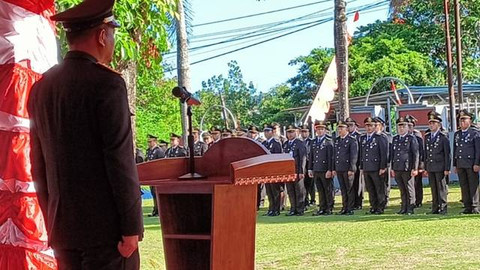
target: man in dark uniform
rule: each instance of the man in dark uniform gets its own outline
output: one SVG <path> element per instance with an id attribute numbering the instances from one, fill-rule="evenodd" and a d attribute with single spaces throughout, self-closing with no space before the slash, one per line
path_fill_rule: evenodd
<path id="1" fill-rule="evenodd" d="M 360 169 L 363 173 L 365 181 L 366 187 L 369 193 L 370 209 L 370 213 L 375 214 L 383 214 L 385 207 L 385 183 L 383 177 L 386 172 L 388 157 L 388 139 L 376 132 L 375 127 L 376 123 L 372 117 L 367 117 L 364 121 L 366 130 L 366 134 L 361 136 L 360 141 Z"/>
<path id="2" fill-rule="evenodd" d="M 203 156 L 203 154 L 207 151 L 208 147 L 206 143 L 201 141 L 200 138 L 200 132 L 199 128 L 193 128 L 193 132 L 192 133 L 194 137 L 194 156 Z"/>
<path id="3" fill-rule="evenodd" d="M 268 197 L 269 201 L 269 207 L 268 212 L 264 215 L 269 216 L 278 216 L 280 213 L 280 192 L 282 183 L 267 183 L 265 185 L 266 193 Z M 282 146 L 278 140 L 273 137 L 273 128 L 270 124 L 264 127 L 264 133 L 266 140 L 262 144 L 273 154 L 277 154 L 282 153 Z M 258 193 L 257 199 L 260 195 Z"/>
<path id="4" fill-rule="evenodd" d="M 135 153 L 135 162 L 138 163 L 136 164 L 141 163 L 145 161 L 145 157 L 141 149 L 137 147 L 136 146 Z"/>
<path id="5" fill-rule="evenodd" d="M 281 134 L 281 127 L 279 123 L 274 122 L 271 124 L 274 128 L 274 137 L 283 145 L 287 140 L 287 138 Z"/>
<path id="6" fill-rule="evenodd" d="M 247 137 L 252 139 L 253 140 L 258 142 L 261 143 L 263 142 L 263 140 L 260 136 L 258 128 L 254 125 L 250 125 L 248 129 Z"/>
<path id="7" fill-rule="evenodd" d="M 342 210 L 338 213 L 341 215 L 354 215 L 353 211 L 355 206 L 355 196 L 358 190 L 354 189 L 354 177 L 357 170 L 358 148 L 358 144 L 357 139 L 351 136 L 348 131 L 346 121 L 339 121 L 337 124 L 337 136 L 334 141 L 334 146 L 333 175 L 338 177 L 342 196 Z"/>
<path id="8" fill-rule="evenodd" d="M 222 130 L 221 137 L 223 139 L 227 138 L 231 138 L 233 134 L 232 130 L 231 130 L 227 128 L 223 128 Z"/>
<path id="9" fill-rule="evenodd" d="M 432 214 L 447 214 L 447 184 L 446 179 L 449 174 L 451 165 L 451 158 L 450 143 L 447 135 L 441 131 L 442 119 L 438 113 L 433 111 L 428 114 L 430 132 L 425 135 L 425 161 L 424 159 L 425 169 L 428 173 L 429 183 L 431 188 L 432 198 Z"/>
<path id="10" fill-rule="evenodd" d="M 207 132 L 202 133 L 202 137 L 203 141 L 206 145 L 207 147 L 207 151 L 209 147 L 213 141 L 213 139 L 210 133 L 210 132 L 207 131 Z"/>
<path id="11" fill-rule="evenodd" d="M 416 123 L 418 120 L 414 117 L 408 114 L 406 117 L 408 121 L 409 130 L 409 134 L 414 135 L 417 140 L 419 147 L 419 165 L 417 177 L 416 175 L 414 179 L 415 191 L 415 207 L 417 208 L 422 206 L 423 200 L 423 181 L 424 161 L 425 157 L 424 144 L 423 136 L 420 131 L 415 129 Z"/>
<path id="12" fill-rule="evenodd" d="M 125 83 L 120 74 L 107 67 L 113 57 L 115 40 L 114 35 L 118 23 L 114 20 L 112 9 L 114 1 L 95 1 L 87 0 L 70 9 L 51 17 L 53 21 L 62 22 L 70 50 L 62 63 L 50 69 L 32 88 L 28 107 L 31 119 L 31 144 L 32 173 L 40 206 L 45 218 L 49 241 L 54 250 L 59 269 L 139 269 L 138 243 L 143 235 L 143 225 L 140 189 L 135 161 L 129 108 Z"/>
<path id="13" fill-rule="evenodd" d="M 308 171 L 309 163 L 309 159 L 307 158 L 307 161 L 306 167 L 304 171 L 305 171 L 305 177 L 304 181 L 306 192 L 305 201 L 306 207 L 317 204 L 316 203 L 315 196 L 315 187 L 314 183 L 313 178 L 309 176 Z M 300 132 L 300 139 L 305 142 L 304 143 L 306 148 L 306 153 L 308 158 L 309 155 L 312 140 L 310 137 L 310 130 L 308 125 L 302 125 Z"/>
<path id="14" fill-rule="evenodd" d="M 210 130 L 210 135 L 211 133 L 212 139 L 213 140 L 209 145 L 209 147 L 215 143 L 217 143 L 221 138 L 221 134 L 222 130 L 217 126 L 213 126 Z"/>
<path id="15" fill-rule="evenodd" d="M 170 137 L 170 141 L 171 147 L 167 149 L 165 156 L 168 158 L 179 157 L 183 157 L 187 156 L 187 151 L 184 147 L 180 145 L 180 140 L 181 136 L 174 133 L 171 133 Z"/>
<path id="16" fill-rule="evenodd" d="M 391 134 L 386 132 L 385 131 L 385 122 L 382 118 L 378 117 L 375 117 L 374 120 L 376 124 L 376 133 L 380 135 L 385 138 L 388 142 L 387 155 L 387 172 L 380 177 L 384 180 L 385 186 L 385 206 L 388 206 L 389 200 L 389 196 L 391 187 L 390 174 L 390 162 L 391 162 L 389 153 L 391 146 L 393 138 Z"/>
<path id="17" fill-rule="evenodd" d="M 414 181 L 413 177 L 418 174 L 419 155 L 418 146 L 418 140 L 412 135 L 408 133 L 408 120 L 404 117 L 399 117 L 397 121 L 397 130 L 398 134 L 393 139 L 390 151 L 390 159 L 392 163 L 391 167 L 394 172 L 395 178 L 401 193 L 401 209 L 397 214 L 413 214 L 415 206 L 415 196 Z"/>
<path id="18" fill-rule="evenodd" d="M 453 147 L 454 156 L 453 163 L 454 169 L 458 175 L 462 194 L 462 199 L 465 209 L 462 213 L 467 214 L 479 214 L 479 181 L 480 161 L 480 141 L 479 132 L 472 124 L 473 115 L 466 110 L 461 110 L 458 114 L 460 129 L 454 134 L 454 149 Z"/>
<path id="19" fill-rule="evenodd" d="M 146 152 L 146 160 L 149 161 L 158 159 L 163 158 L 165 157 L 165 153 L 163 149 L 158 146 L 158 137 L 149 134 L 148 137 L 148 148 Z M 150 186 L 150 190 L 152 195 L 153 201 L 153 210 L 151 214 L 149 216 L 151 217 L 158 216 L 158 208 L 156 194 L 155 188 L 154 186 Z"/>
<path id="20" fill-rule="evenodd" d="M 298 128 L 292 125 L 287 128 L 287 137 L 288 141 L 284 143 L 283 148 L 283 152 L 291 155 L 295 160 L 295 166 L 297 178 L 295 182 L 290 182 L 286 184 L 289 198 L 291 206 L 289 213 L 287 213 L 287 216 L 300 215 L 298 216 L 304 215 L 305 205 L 304 201 L 305 197 L 304 177 L 305 173 L 304 171 L 306 163 L 306 149 L 303 142 L 299 139 L 297 137 Z"/>
<path id="21" fill-rule="evenodd" d="M 354 209 L 358 210 L 362 209 L 364 196 L 365 182 L 363 176 L 362 174 L 361 176 L 360 170 L 357 169 L 355 173 L 354 179 L 353 188 L 355 191 Z M 351 136 L 357 140 L 358 145 L 360 145 L 360 138 L 361 134 L 358 130 L 358 125 L 354 119 L 350 117 L 349 117 L 345 119 L 345 121 L 348 126 L 348 131 L 350 136 Z M 356 165 L 358 169 L 358 167 L 361 159 L 357 159 L 357 163 Z"/>
<path id="22" fill-rule="evenodd" d="M 243 128 L 239 126 L 239 127 L 236 128 L 234 134 L 235 137 L 247 137 L 248 130 Z"/>
<path id="23" fill-rule="evenodd" d="M 320 202 L 318 211 L 312 215 L 316 216 L 321 215 L 331 215 L 333 210 L 334 203 L 333 182 L 332 174 L 333 168 L 333 144 L 331 139 L 326 134 L 328 127 L 326 122 L 322 121 L 315 121 L 315 127 L 316 137 L 312 141 L 310 147 L 308 162 L 309 166 L 308 171 L 309 176 L 314 180 L 317 187 Z"/>

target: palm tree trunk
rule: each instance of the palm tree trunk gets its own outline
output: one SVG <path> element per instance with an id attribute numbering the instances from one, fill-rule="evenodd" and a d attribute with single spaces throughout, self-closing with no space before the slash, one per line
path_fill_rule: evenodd
<path id="1" fill-rule="evenodd" d="M 188 50 L 187 35 L 185 17 L 185 12 L 183 2 L 182 0 L 177 3 L 178 18 L 176 26 L 177 42 L 177 66 L 178 86 L 187 88 L 190 92 L 191 89 L 190 78 L 190 68 Z M 182 130 L 182 137 L 184 142 L 188 141 L 187 140 L 187 126 L 188 122 L 187 115 L 187 107 L 185 103 L 180 103 L 181 108 Z"/>
<path id="2" fill-rule="evenodd" d="M 337 70 L 337 78 L 339 97 L 339 118 L 343 120 L 349 116 L 348 83 L 348 46 L 346 20 L 346 0 L 335 0 L 335 20 L 334 27 L 335 43 L 335 47 Z"/>

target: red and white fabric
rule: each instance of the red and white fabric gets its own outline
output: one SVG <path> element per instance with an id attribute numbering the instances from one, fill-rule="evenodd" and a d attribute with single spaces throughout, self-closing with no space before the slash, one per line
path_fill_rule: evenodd
<path id="1" fill-rule="evenodd" d="M 29 94 L 33 84 L 41 78 L 41 74 L 57 63 L 57 48 L 54 25 L 49 18 L 54 12 L 54 0 L 0 0 L 0 269 L 56 269 L 56 263 L 51 250 L 47 244 L 47 235 L 43 216 L 39 206 L 30 171 L 29 118 L 26 108 Z"/>

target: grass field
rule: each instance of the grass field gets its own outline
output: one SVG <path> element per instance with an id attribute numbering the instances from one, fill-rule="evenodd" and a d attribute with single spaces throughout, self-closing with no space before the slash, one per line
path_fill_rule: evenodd
<path id="1" fill-rule="evenodd" d="M 480 269 L 480 215 L 461 215 L 460 190 L 457 186 L 452 186 L 449 192 L 448 214 L 444 216 L 427 214 L 430 210 L 430 189 L 425 187 L 424 204 L 412 217 L 394 214 L 399 210 L 399 193 L 397 189 L 392 190 L 390 206 L 384 215 L 365 215 L 366 210 L 359 210 L 352 216 L 329 216 L 313 217 L 313 207 L 302 217 L 266 217 L 260 216 L 267 210 L 261 209 L 257 220 L 256 253 L 256 269 Z M 145 240 L 139 244 L 143 270 L 165 269 L 160 226 L 157 218 L 150 218 L 145 215 L 151 212 L 152 200 L 147 200 L 144 207 L 145 219 Z M 341 198 L 337 196 L 335 210 L 339 209 Z M 368 210 L 368 202 L 364 202 L 364 208 Z"/>

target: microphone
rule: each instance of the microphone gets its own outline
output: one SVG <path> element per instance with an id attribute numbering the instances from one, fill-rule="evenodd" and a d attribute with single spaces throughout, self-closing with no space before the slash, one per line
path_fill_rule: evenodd
<path id="1" fill-rule="evenodd" d="M 186 102 L 188 106 L 201 105 L 201 102 L 195 98 L 193 96 L 185 87 L 181 87 L 177 86 L 172 89 L 172 94 L 176 97 L 181 99 L 179 100 L 183 103 Z"/>

